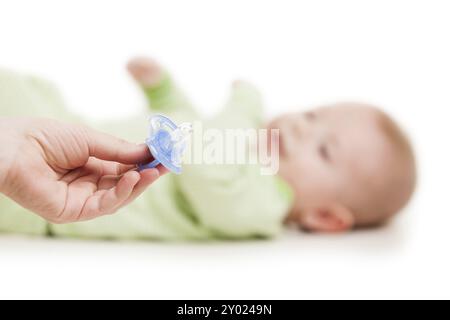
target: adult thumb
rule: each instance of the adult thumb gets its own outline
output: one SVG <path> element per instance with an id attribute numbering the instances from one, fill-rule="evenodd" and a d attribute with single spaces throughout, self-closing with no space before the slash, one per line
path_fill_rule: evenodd
<path id="1" fill-rule="evenodd" d="M 125 164 L 134 164 L 147 163 L 153 159 L 150 152 L 145 144 L 138 145 L 105 133 L 99 132 L 89 128 L 87 131 L 87 137 L 90 156 L 109 161 L 113 161 Z"/>

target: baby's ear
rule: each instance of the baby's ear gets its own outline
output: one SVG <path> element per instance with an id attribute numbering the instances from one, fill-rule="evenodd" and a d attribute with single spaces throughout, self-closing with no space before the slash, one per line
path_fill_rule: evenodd
<path id="1" fill-rule="evenodd" d="M 305 209 L 302 213 L 301 218 L 301 223 L 304 228 L 311 231 L 324 232 L 342 232 L 350 230 L 354 226 L 355 220 L 353 212 L 345 206 L 336 203 L 336 204 L 323 205 Z"/>

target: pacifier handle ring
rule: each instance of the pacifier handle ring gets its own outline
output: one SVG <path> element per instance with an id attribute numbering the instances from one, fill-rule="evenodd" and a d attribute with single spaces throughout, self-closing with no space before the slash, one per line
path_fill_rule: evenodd
<path id="1" fill-rule="evenodd" d="M 172 130 L 176 130 L 178 126 L 170 119 L 168 117 L 161 115 L 156 115 L 151 117 L 150 116 L 149 122 L 150 120 L 150 136 L 152 133 L 152 128 L 153 128 L 155 124 L 159 123 L 161 126 L 161 124 L 168 125 Z"/>
<path id="2" fill-rule="evenodd" d="M 139 165 L 138 167 L 139 171 L 143 171 L 143 170 L 155 168 L 159 165 L 160 165 L 160 162 L 159 161 L 155 159 L 155 160 L 150 163 L 143 165 Z"/>

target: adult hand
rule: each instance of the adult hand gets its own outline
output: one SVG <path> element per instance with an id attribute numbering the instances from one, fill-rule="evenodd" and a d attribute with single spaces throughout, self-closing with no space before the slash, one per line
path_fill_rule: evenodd
<path id="1" fill-rule="evenodd" d="M 54 120 L 25 118 L 0 118 L 0 191 L 24 207 L 38 214 L 52 223 L 66 223 L 87 220 L 111 213 L 131 202 L 159 177 L 167 171 L 163 168 L 151 169 L 140 172 L 136 171 L 136 164 L 147 163 L 153 159 L 146 145 L 136 145 L 93 130 L 87 127 L 62 123 Z"/>

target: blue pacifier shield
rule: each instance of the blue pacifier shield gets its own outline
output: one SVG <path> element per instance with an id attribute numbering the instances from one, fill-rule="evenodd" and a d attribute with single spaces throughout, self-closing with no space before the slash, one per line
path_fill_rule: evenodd
<path id="1" fill-rule="evenodd" d="M 161 164 L 175 174 L 181 174 L 182 170 L 181 161 L 187 145 L 187 141 L 190 136 L 193 127 L 189 124 L 184 124 L 177 126 L 173 121 L 166 117 L 161 115 L 158 115 L 150 118 L 150 125 L 149 136 L 146 140 L 146 143 L 155 160 L 148 164 L 139 166 L 139 171 L 156 167 Z"/>

